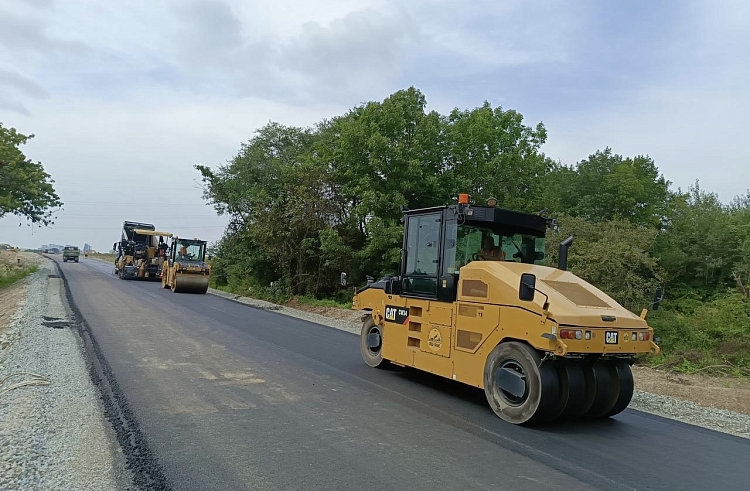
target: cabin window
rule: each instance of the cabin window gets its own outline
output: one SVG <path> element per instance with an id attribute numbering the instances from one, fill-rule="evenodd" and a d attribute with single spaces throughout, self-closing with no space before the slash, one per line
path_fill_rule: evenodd
<path id="1" fill-rule="evenodd" d="M 408 218 L 406 261 L 404 273 L 404 292 L 427 296 L 436 296 L 437 292 L 440 247 L 441 213 L 413 216 Z"/>

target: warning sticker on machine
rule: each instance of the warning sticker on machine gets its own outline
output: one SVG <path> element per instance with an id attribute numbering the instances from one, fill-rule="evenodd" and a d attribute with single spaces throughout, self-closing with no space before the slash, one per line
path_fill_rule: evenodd
<path id="1" fill-rule="evenodd" d="M 409 317 L 409 309 L 407 308 L 391 306 L 386 306 L 385 311 L 385 320 L 390 322 L 394 322 L 400 324 L 404 324 L 408 323 Z"/>
<path id="2" fill-rule="evenodd" d="M 605 334 L 605 344 L 618 344 L 618 332 L 616 331 L 606 331 Z"/>

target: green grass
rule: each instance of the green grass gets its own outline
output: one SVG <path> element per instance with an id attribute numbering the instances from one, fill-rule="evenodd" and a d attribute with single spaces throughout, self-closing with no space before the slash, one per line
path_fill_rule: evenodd
<path id="1" fill-rule="evenodd" d="M 352 306 L 351 300 L 344 300 L 345 297 L 334 299 L 318 299 L 311 295 L 301 296 L 292 296 L 286 289 L 282 288 L 266 287 L 267 288 L 254 287 L 240 288 L 229 285 L 222 285 L 212 284 L 211 287 L 228 293 L 266 301 L 278 304 L 286 304 L 295 300 L 299 303 L 316 307 L 336 308 L 349 310 Z M 351 297 L 351 293 L 348 289 L 344 295 Z"/>
<path id="2" fill-rule="evenodd" d="M 116 256 L 113 254 L 96 253 L 94 254 L 89 254 L 89 258 L 111 263 L 113 264 Z"/>
<path id="3" fill-rule="evenodd" d="M 16 282 L 32 274 L 38 270 L 38 266 L 35 265 L 30 267 L 17 271 L 11 274 L 4 275 L 0 275 L 0 289 L 7 288 Z"/>
<path id="4" fill-rule="evenodd" d="M 351 301 L 344 303 L 336 299 L 318 299 L 312 296 L 301 296 L 296 299 L 301 303 L 312 306 L 319 307 L 324 307 L 344 309 L 348 310 L 352 308 L 352 303 Z"/>

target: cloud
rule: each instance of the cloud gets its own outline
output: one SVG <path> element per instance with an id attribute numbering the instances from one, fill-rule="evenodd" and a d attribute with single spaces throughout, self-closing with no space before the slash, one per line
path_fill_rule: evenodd
<path id="1" fill-rule="evenodd" d="M 379 90 L 397 77 L 417 36 L 413 22 L 405 12 L 396 10 L 379 11 L 367 9 L 354 11 L 325 23 L 315 21 L 303 23 L 295 35 L 270 35 L 244 31 L 239 15 L 222 1 L 199 0 L 177 9 L 183 25 L 174 43 L 179 46 L 178 63 L 192 90 L 231 90 L 240 96 L 265 97 L 274 100 L 284 100 L 302 103 L 320 99 L 331 100 L 346 95 L 363 97 L 375 90 Z"/>
<path id="2" fill-rule="evenodd" d="M 30 116 L 31 114 L 29 110 L 22 104 L 16 101 L 8 100 L 0 96 L 0 109 L 4 109 L 10 111 L 26 116 Z"/>
<path id="3" fill-rule="evenodd" d="M 32 79 L 23 75 L 9 71 L 0 69 L 0 86 L 12 87 L 34 98 L 45 98 L 49 97 L 49 93 Z"/>

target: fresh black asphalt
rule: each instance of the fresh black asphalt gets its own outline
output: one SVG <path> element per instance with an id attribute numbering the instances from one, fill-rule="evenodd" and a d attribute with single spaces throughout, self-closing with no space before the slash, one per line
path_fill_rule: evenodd
<path id="1" fill-rule="evenodd" d="M 60 264 L 72 298 L 120 394 L 118 403 L 127 407 L 129 422 L 138 429 L 137 446 L 124 452 L 144 452 L 156 474 L 138 484 L 143 489 L 376 489 L 380 490 L 495 489 L 562 489 L 749 490 L 746 468 L 750 459 L 750 441 L 632 410 L 605 421 L 566 423 L 529 428 L 510 425 L 498 419 L 488 408 L 482 391 L 413 370 L 375 370 L 361 362 L 358 336 L 210 295 L 173 294 L 158 283 L 118 280 L 107 263 L 82 259 L 80 263 Z"/>

